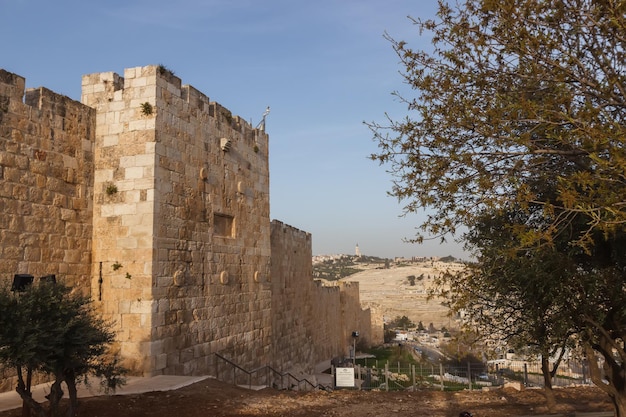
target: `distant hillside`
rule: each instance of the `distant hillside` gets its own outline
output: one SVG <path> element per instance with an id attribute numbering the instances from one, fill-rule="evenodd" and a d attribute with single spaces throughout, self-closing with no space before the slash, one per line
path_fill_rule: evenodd
<path id="1" fill-rule="evenodd" d="M 376 269 L 388 269 L 414 265 L 429 265 L 433 267 L 438 263 L 448 263 L 452 264 L 460 262 L 452 256 L 448 256 L 440 258 L 434 257 L 393 258 L 394 259 L 363 255 L 359 256 L 355 255 L 344 255 L 320 255 L 313 257 L 313 277 L 330 281 L 339 280 L 362 271 Z"/>
<path id="2" fill-rule="evenodd" d="M 445 327 L 449 329 L 458 327 L 454 318 L 449 316 L 449 309 L 445 299 L 429 297 L 429 293 L 439 276 L 447 271 L 461 271 L 466 265 L 452 257 L 434 258 L 397 259 L 393 260 L 377 258 L 366 260 L 362 257 L 345 256 L 332 260 L 315 262 L 313 268 L 319 275 L 338 276 L 343 274 L 342 281 L 359 282 L 360 301 L 363 307 L 371 308 L 374 322 L 379 323 L 381 327 L 384 322 L 405 316 L 415 323 L 421 322 L 425 325 L 432 325 L 436 328 Z"/>

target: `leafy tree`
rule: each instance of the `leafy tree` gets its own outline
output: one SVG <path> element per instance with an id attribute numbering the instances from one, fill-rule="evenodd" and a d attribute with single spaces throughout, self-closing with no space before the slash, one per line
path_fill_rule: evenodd
<path id="1" fill-rule="evenodd" d="M 558 321 L 541 323 L 535 314 L 520 338 L 552 346 L 574 328 L 589 357 L 594 382 L 613 398 L 618 416 L 626 416 L 626 317 L 623 288 L 626 271 L 623 247 L 626 216 L 626 3 L 607 0 L 566 0 L 558 2 L 529 0 L 466 0 L 452 8 L 441 0 L 436 21 L 413 20 L 420 32 L 432 33 L 433 51 L 414 50 L 405 42 L 388 37 L 402 62 L 404 79 L 417 93 L 415 99 L 398 96 L 406 103 L 411 114 L 398 122 L 388 118 L 388 125 L 370 124 L 380 149 L 372 158 L 388 166 L 394 178 L 391 194 L 404 201 L 407 214 L 428 207 L 432 209 L 421 232 L 443 236 L 464 226 L 470 231 L 464 236 L 478 260 L 469 277 L 491 287 L 493 311 L 509 311 L 502 325 L 511 325 L 521 308 L 544 309 Z M 500 223 L 514 244 L 501 247 L 505 234 L 496 235 L 482 244 L 472 238 L 488 238 L 490 223 Z M 471 294 L 472 286 L 455 288 L 459 294 Z M 604 368 L 599 370 L 594 352 L 603 356 Z M 570 315 L 564 308 L 569 297 Z"/>
<path id="2" fill-rule="evenodd" d="M 115 388 L 123 382 L 120 376 L 124 371 L 117 363 L 116 358 L 107 357 L 108 348 L 115 338 L 109 324 L 98 317 L 92 309 L 88 299 L 80 295 L 72 293 L 70 289 L 60 284 L 42 284 L 31 286 L 22 292 L 10 292 L 7 287 L 0 288 L 0 363 L 15 368 L 18 379 L 16 390 L 24 402 L 23 414 L 28 414 L 30 409 L 39 416 L 59 415 L 60 398 L 64 395 L 60 385 L 65 382 L 68 388 L 70 401 L 67 415 L 72 417 L 78 414 L 77 384 L 87 378 L 89 374 L 103 377 L 107 388 Z M 49 404 L 48 410 L 32 398 L 30 387 L 30 377 L 36 371 L 49 374 L 55 378 L 48 396 Z"/>
<path id="3" fill-rule="evenodd" d="M 386 165 L 395 179 L 391 194 L 406 202 L 405 212 L 418 212 L 424 207 L 434 208 L 421 228 L 435 236 L 455 231 L 461 225 L 471 224 L 477 214 L 515 202 L 523 206 L 531 202 L 542 204 L 547 212 L 555 212 L 551 225 L 567 223 L 579 216 L 585 216 L 588 227 L 571 238 L 587 246 L 590 230 L 613 231 L 626 223 L 625 184 L 626 150 L 624 146 L 626 112 L 625 3 L 616 1 L 568 0 L 557 2 L 529 0 L 466 0 L 456 9 L 440 1 L 437 21 L 414 20 L 420 33 L 432 32 L 433 52 L 411 49 L 406 41 L 397 41 L 387 35 L 404 67 L 403 78 L 417 93 L 415 98 L 398 97 L 406 103 L 411 114 L 404 119 L 370 124 L 380 149 L 372 158 Z M 526 180 L 555 182 L 558 190 L 555 201 L 547 201 L 529 191 Z M 534 231 L 537 236 L 549 239 L 555 231 L 551 228 Z"/>
<path id="4" fill-rule="evenodd" d="M 384 332 L 384 343 L 388 343 L 392 342 L 395 338 L 396 337 L 396 333 L 395 331 L 390 329 L 386 326 L 385 325 Z"/>
<path id="5" fill-rule="evenodd" d="M 416 327 L 415 323 L 414 323 L 406 316 L 397 316 L 394 320 L 389 323 L 389 328 L 398 328 L 405 329 L 412 328 Z"/>
<path id="6" fill-rule="evenodd" d="M 595 244 L 591 252 L 579 254 L 576 258 L 578 269 L 572 280 L 577 289 L 571 300 L 572 314 L 579 328 L 579 334 L 590 365 L 591 376 L 594 383 L 608 393 L 615 405 L 618 417 L 626 415 L 626 352 L 623 345 L 626 340 L 626 292 L 624 288 L 624 278 L 626 274 L 626 234 L 622 233 L 608 238 L 602 234 L 594 234 Z M 603 360 L 600 364 L 596 359 L 596 353 L 600 354 Z"/>
<path id="7" fill-rule="evenodd" d="M 520 244 L 509 231 L 512 227 L 522 227 L 528 220 L 520 224 L 523 213 L 514 212 L 485 216 L 466 236 L 472 246 L 480 249 L 478 261 L 468 265 L 464 273 L 443 275 L 440 284 L 450 290 L 452 311 L 462 311 L 472 319 L 464 324 L 491 342 L 499 343 L 540 357 L 547 403 L 550 409 L 554 410 L 556 402 L 552 387 L 552 380 L 568 348 L 573 347 L 574 338 L 578 326 L 571 313 L 574 286 L 570 282 L 577 272 L 576 263 L 562 252 L 535 247 L 519 250 Z M 515 256 L 506 256 L 506 251 L 515 251 Z M 552 366 L 549 358 L 556 358 Z"/>
<path id="8" fill-rule="evenodd" d="M 443 257 L 440 260 L 440 262 L 448 263 L 452 262 L 456 262 L 456 258 L 450 255 L 449 256 Z"/>

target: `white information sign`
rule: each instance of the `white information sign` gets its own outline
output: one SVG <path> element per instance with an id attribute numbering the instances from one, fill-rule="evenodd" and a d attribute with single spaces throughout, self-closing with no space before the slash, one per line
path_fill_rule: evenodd
<path id="1" fill-rule="evenodd" d="M 336 387 L 340 388 L 345 387 L 355 388 L 354 368 L 350 367 L 348 368 L 336 368 Z"/>

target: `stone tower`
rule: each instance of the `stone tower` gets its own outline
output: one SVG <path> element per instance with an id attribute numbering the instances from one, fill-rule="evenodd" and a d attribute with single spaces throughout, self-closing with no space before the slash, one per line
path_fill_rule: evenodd
<path id="1" fill-rule="evenodd" d="M 269 286 L 270 245 L 268 137 L 262 130 L 254 128 L 192 87 L 181 84 L 181 80 L 161 65 L 126 69 L 123 77 L 111 72 L 85 75 L 82 82 L 82 102 L 96 111 L 92 273 L 91 293 L 106 316 L 117 323 L 122 357 L 133 358 L 127 365 L 143 374 L 198 374 L 212 368 L 208 352 L 223 352 L 238 357 L 244 367 L 268 361 L 271 341 L 271 292 Z"/>

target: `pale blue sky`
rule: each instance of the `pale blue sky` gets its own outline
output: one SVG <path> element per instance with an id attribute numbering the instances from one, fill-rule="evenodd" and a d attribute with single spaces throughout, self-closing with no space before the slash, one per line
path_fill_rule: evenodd
<path id="1" fill-rule="evenodd" d="M 395 38 L 407 40 L 411 45 L 428 47 L 429 39 L 420 37 L 407 17 L 433 17 L 437 0 L 322 0 L 310 1 L 288 0 L 116 0 L 112 1 L 78 0 L 0 0 L 0 67 L 25 77 L 27 87 L 43 86 L 79 101 L 82 74 L 113 71 L 123 75 L 124 68 L 162 63 L 182 79 L 254 125 L 258 123 L 266 107 L 271 106 L 266 128 L 270 136 L 270 191 L 271 217 L 313 234 L 313 254 L 354 253 L 357 242 L 363 254 L 388 257 L 399 256 L 462 256 L 460 245 L 451 243 L 441 246 L 437 240 L 420 245 L 403 243 L 403 238 L 412 237 L 423 218 L 415 214 L 401 219 L 402 205 L 386 193 L 391 187 L 391 179 L 384 168 L 367 158 L 377 147 L 363 121 L 384 121 L 385 112 L 401 118 L 406 109 L 390 95 L 395 90 L 405 91 L 397 58 L 382 34 L 386 31 Z"/>

